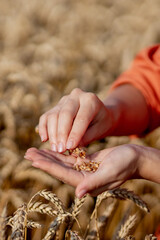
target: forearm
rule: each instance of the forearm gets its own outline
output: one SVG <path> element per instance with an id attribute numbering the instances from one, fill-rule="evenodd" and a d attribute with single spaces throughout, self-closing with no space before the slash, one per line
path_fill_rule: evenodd
<path id="1" fill-rule="evenodd" d="M 140 134 L 144 132 L 147 128 L 149 123 L 149 115 L 147 105 L 145 100 L 143 96 L 140 92 L 140 91 L 130 84 L 124 84 L 114 89 L 104 101 L 105 106 L 109 109 L 111 110 L 111 112 L 113 120 L 113 127 L 111 132 L 109 132 L 109 135 L 116 135 L 118 136 L 123 135 Z"/>

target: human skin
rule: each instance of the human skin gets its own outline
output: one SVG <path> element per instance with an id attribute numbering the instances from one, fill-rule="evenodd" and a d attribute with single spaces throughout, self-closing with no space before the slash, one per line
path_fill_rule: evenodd
<path id="1" fill-rule="evenodd" d="M 159 174 L 157 171 L 159 164 L 158 157 L 160 153 L 158 150 L 128 144 L 109 149 L 105 149 L 87 157 L 92 160 L 102 161 L 96 173 L 91 173 L 83 171 L 79 172 L 73 169 L 73 167 L 77 160 L 74 156 L 66 156 L 62 153 L 67 149 L 72 149 L 80 145 L 84 146 L 93 141 L 107 136 L 116 135 L 142 134 L 148 128 L 149 118 L 148 108 L 142 93 L 130 84 L 125 84 L 113 89 L 103 102 L 93 93 L 86 93 L 79 89 L 73 90 L 70 95 L 63 97 L 55 107 L 41 116 L 39 123 L 39 133 L 43 142 L 49 140 L 53 151 L 47 150 L 40 150 L 33 148 L 29 149 L 26 153 L 25 158 L 33 162 L 33 166 L 46 171 L 53 176 L 75 187 L 76 187 L 76 196 L 81 197 L 87 192 L 94 196 L 106 190 L 120 186 L 124 182 L 129 179 L 138 178 L 142 178 L 157 182 L 159 181 Z"/>
<path id="2" fill-rule="evenodd" d="M 132 144 L 127 144 L 111 148 L 102 150 L 91 155 L 87 156 L 87 159 L 101 162 L 97 171 L 93 173 L 93 172 L 78 171 L 73 168 L 74 165 L 77 160 L 74 156 L 71 155 L 67 156 L 61 153 L 54 152 L 50 150 L 40 150 L 33 148 L 28 149 L 25 155 L 25 158 L 31 161 L 33 166 L 41 169 L 47 172 L 53 176 L 64 182 L 69 184 L 76 188 L 76 195 L 80 198 L 87 193 L 93 196 L 96 196 L 106 190 L 115 188 L 119 186 L 126 181 L 130 179 L 146 179 L 160 184 L 160 173 L 159 175 L 160 163 L 159 158 L 160 154 L 160 150 L 155 149 L 148 147 L 140 146 Z"/>
<path id="3" fill-rule="evenodd" d="M 85 92 L 79 89 L 74 89 L 71 94 L 62 98 L 57 105 L 40 117 L 39 126 L 39 133 L 42 141 L 46 141 L 49 140 L 53 151 L 63 152 L 67 149 L 73 149 L 78 146 L 84 146 L 95 140 L 103 138 L 107 136 L 115 135 L 119 136 L 122 135 L 141 134 L 146 130 L 149 120 L 148 108 L 144 98 L 138 90 L 130 84 L 124 84 L 114 89 L 103 102 L 94 94 L 92 93 Z"/>

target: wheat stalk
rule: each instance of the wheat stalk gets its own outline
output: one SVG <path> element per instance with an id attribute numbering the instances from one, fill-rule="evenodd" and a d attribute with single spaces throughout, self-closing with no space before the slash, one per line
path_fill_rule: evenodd
<path id="1" fill-rule="evenodd" d="M 135 224 L 137 219 L 137 214 L 134 214 L 130 216 L 129 217 L 126 222 L 122 225 L 118 233 L 117 239 L 122 239 L 126 237 L 127 237 L 128 234 Z"/>
<path id="2" fill-rule="evenodd" d="M 5 240 L 6 239 L 5 235 L 6 227 L 6 222 L 7 224 L 6 220 L 6 216 L 7 210 L 6 206 L 5 206 L 2 211 L 0 218 L 0 238 L 1 240 Z"/>

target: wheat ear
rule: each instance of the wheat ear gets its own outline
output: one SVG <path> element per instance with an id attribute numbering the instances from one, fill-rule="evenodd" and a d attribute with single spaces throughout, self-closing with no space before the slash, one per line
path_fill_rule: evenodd
<path id="1" fill-rule="evenodd" d="M 122 239 L 126 237 L 127 237 L 127 236 L 129 233 L 131 229 L 132 229 L 136 222 L 137 218 L 137 214 L 134 214 L 130 216 L 129 217 L 126 222 L 122 225 L 118 233 L 117 239 Z"/>
<path id="2" fill-rule="evenodd" d="M 86 198 L 86 195 L 84 196 L 83 197 L 79 199 L 80 198 L 75 197 L 74 205 L 72 209 L 72 215 L 75 217 L 79 214 L 80 210 L 80 209 L 84 203 Z"/>
<path id="3" fill-rule="evenodd" d="M 137 206 L 146 212 L 149 212 L 149 209 L 146 203 L 138 196 L 132 191 L 130 191 L 124 188 L 117 188 L 115 189 L 106 191 L 99 195 L 98 195 L 96 204 L 97 206 L 98 207 L 102 201 L 103 200 L 109 197 L 117 198 L 120 199 L 124 200 L 129 199 L 134 202 Z"/>
<path id="4" fill-rule="evenodd" d="M 54 238 L 56 234 L 56 232 L 59 228 L 59 227 L 62 222 L 64 220 L 57 217 L 50 225 L 48 230 L 45 236 L 42 240 L 50 240 Z"/>
<path id="5" fill-rule="evenodd" d="M 46 214 L 50 216 L 56 216 L 58 215 L 58 211 L 54 210 L 52 207 L 47 204 L 45 204 L 39 201 L 35 202 L 31 202 L 28 206 L 27 209 L 28 207 L 28 212 L 38 212 L 42 214 Z"/>
<path id="6" fill-rule="evenodd" d="M 27 228 L 31 228 L 29 229 L 36 228 L 41 228 L 42 226 L 42 225 L 38 223 L 31 220 L 27 220 Z M 10 219 L 6 219 L 7 224 L 5 225 L 8 225 L 12 227 L 13 228 L 14 227 L 14 223 L 13 218 L 8 218 Z"/>
<path id="7" fill-rule="evenodd" d="M 25 230 L 26 226 L 27 218 L 27 206 L 25 203 L 20 207 L 18 208 L 16 212 L 15 212 L 13 217 L 12 220 L 14 223 L 12 227 L 12 230 L 11 239 L 21 240 L 25 240 L 23 239 L 26 238 Z"/>
<path id="8" fill-rule="evenodd" d="M 56 195 L 57 194 L 55 194 L 50 191 L 46 190 L 41 190 L 43 191 L 39 191 L 37 194 L 43 197 L 47 200 L 48 200 L 52 203 L 53 203 L 55 207 L 56 207 L 60 214 L 65 214 L 66 212 L 64 209 L 63 203 L 61 201 Z"/>

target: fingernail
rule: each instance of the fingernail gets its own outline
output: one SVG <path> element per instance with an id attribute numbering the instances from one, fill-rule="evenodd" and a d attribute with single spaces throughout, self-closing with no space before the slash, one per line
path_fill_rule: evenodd
<path id="1" fill-rule="evenodd" d="M 27 160 L 32 161 L 32 159 L 25 155 L 24 154 L 24 158 Z"/>
<path id="2" fill-rule="evenodd" d="M 44 136 L 40 136 L 42 142 L 45 142 L 46 140 L 46 138 Z"/>
<path id="3" fill-rule="evenodd" d="M 58 152 L 63 152 L 64 148 L 63 147 L 63 143 L 59 143 L 58 146 Z"/>
<path id="4" fill-rule="evenodd" d="M 37 162 L 34 162 L 33 161 L 32 166 L 37 168 L 38 167 L 41 165 Z"/>
<path id="5" fill-rule="evenodd" d="M 72 140 L 68 140 L 70 141 L 67 141 L 66 147 L 67 149 L 71 149 L 73 145 L 73 141 Z"/>
<path id="6" fill-rule="evenodd" d="M 57 152 L 57 148 L 55 144 L 53 144 L 52 143 L 51 148 L 54 152 Z"/>
<path id="7" fill-rule="evenodd" d="M 86 194 L 86 190 L 83 189 L 81 190 L 77 193 L 77 197 L 80 198 L 81 198 Z"/>

